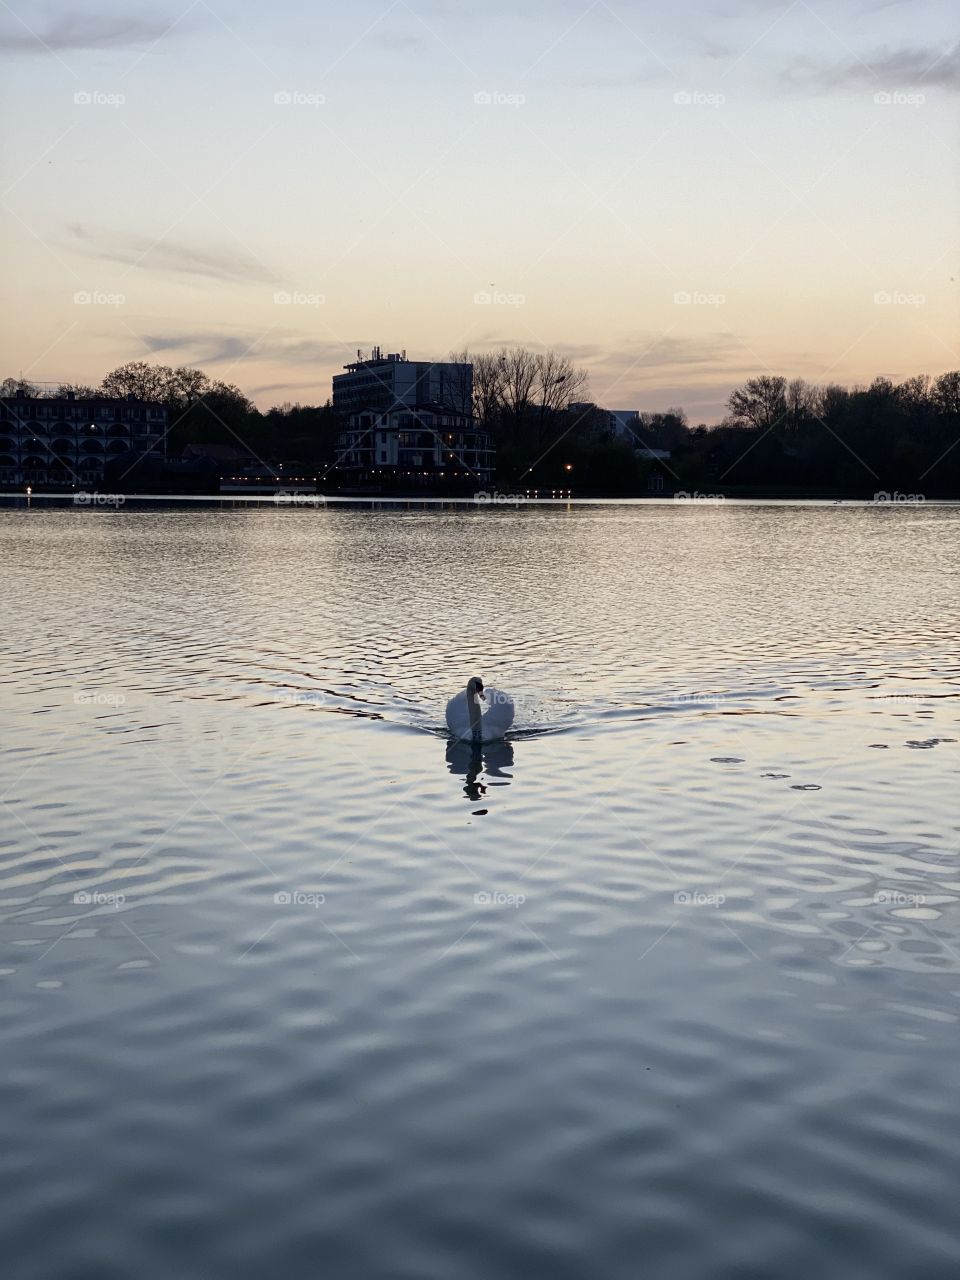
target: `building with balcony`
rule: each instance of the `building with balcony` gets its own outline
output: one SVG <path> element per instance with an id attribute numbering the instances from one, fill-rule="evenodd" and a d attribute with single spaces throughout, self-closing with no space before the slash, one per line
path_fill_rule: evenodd
<path id="1" fill-rule="evenodd" d="M 358 351 L 357 360 L 345 366 L 345 372 L 333 377 L 333 407 L 349 418 L 362 411 L 387 412 L 402 406 L 412 410 L 417 406 L 442 406 L 457 413 L 468 415 L 472 413 L 473 369 L 470 363 L 421 361 L 408 360 L 405 352 L 384 354 L 376 346 L 368 357 Z"/>
<path id="2" fill-rule="evenodd" d="M 339 434 L 337 461 L 329 476 L 342 488 L 371 492 L 414 491 L 470 495 L 488 487 L 493 477 L 493 451 L 489 433 L 482 430 L 473 416 L 435 404 L 397 407 L 384 411 L 367 410 L 351 416 L 349 427 Z"/>
<path id="3" fill-rule="evenodd" d="M 145 460 L 160 462 L 164 459 L 167 411 L 164 405 L 137 399 L 104 397 L 78 398 L 72 393 L 56 397 L 34 396 L 20 390 L 16 395 L 0 397 L 0 486 L 54 488 L 59 490 L 84 489 L 103 486 L 111 476 L 116 484 L 124 472 Z"/>

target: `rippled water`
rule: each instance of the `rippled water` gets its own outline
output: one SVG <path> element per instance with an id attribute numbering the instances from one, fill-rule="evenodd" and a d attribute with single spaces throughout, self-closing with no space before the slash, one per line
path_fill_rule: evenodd
<path id="1" fill-rule="evenodd" d="M 334 1277 L 338 1280 L 949 1277 L 957 1274 L 957 1034 L 960 1009 L 960 743 L 960 509 L 660 505 L 501 510 L 0 511 L 0 583 L 4 597 L 0 978 L 6 1038 L 0 1076 L 3 1275 L 22 1278 Z M 519 709 L 513 738 L 476 758 L 444 737 L 443 704 L 473 673 L 513 693 Z"/>

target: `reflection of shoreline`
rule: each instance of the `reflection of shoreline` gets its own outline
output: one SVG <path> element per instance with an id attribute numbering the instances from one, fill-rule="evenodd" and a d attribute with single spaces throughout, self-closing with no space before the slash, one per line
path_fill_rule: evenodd
<path id="1" fill-rule="evenodd" d="M 492 778 L 501 778 L 512 782 L 512 775 L 503 771 L 514 766 L 514 745 L 508 741 L 490 742 L 476 745 L 459 741 L 447 743 L 446 760 L 449 772 L 465 777 L 464 794 L 472 801 L 477 801 L 485 794 L 486 786 L 479 781 L 481 772 Z"/>

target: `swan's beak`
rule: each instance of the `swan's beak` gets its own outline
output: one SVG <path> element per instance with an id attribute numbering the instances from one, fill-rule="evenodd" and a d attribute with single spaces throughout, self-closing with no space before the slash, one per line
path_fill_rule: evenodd
<path id="1" fill-rule="evenodd" d="M 478 684 L 477 689 L 478 696 L 481 700 L 485 700 L 485 696 L 484 689 L 482 684 Z"/>

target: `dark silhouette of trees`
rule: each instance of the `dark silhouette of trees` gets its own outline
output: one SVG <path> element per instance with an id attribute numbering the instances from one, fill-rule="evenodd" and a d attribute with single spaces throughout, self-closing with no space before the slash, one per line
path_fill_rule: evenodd
<path id="1" fill-rule="evenodd" d="M 787 411 L 786 379 L 780 376 L 762 376 L 750 380 L 731 394 L 728 403 L 732 420 L 737 425 L 747 425 L 762 430 L 768 429 L 784 419 Z"/>
<path id="2" fill-rule="evenodd" d="M 496 445 L 506 445 L 518 450 L 543 447 L 564 427 L 564 416 L 570 404 L 585 400 L 588 393 L 588 376 L 566 356 L 552 350 L 537 352 L 515 345 L 471 357 L 466 351 L 452 353 L 450 359 L 473 364 L 473 412 L 483 427 L 491 432 Z"/>
<path id="3" fill-rule="evenodd" d="M 853 493 L 892 491 L 960 494 L 960 440 L 960 373 L 950 371 L 931 381 L 927 376 L 915 376 L 898 384 L 880 376 L 868 386 L 850 390 L 833 384 L 819 386 L 767 376 L 750 380 L 730 394 L 728 418 L 717 427 L 679 449 L 678 462 L 697 454 L 708 465 L 700 467 L 718 486 L 829 490 Z"/>
<path id="4" fill-rule="evenodd" d="M 213 443 L 229 445 L 242 451 L 250 447 L 251 435 L 257 435 L 255 418 L 259 417 L 254 405 L 238 387 L 210 378 L 203 371 L 186 367 L 175 368 L 138 361 L 121 366 L 104 377 L 98 392 L 111 396 L 132 396 L 164 403 L 168 412 L 168 448 L 178 453 L 187 443 Z"/>
<path id="5" fill-rule="evenodd" d="M 474 357 L 473 408 L 482 425 L 491 431 L 496 447 L 496 484 L 507 489 L 571 488 L 579 494 L 643 495 L 657 467 L 667 490 L 738 493 L 871 495 L 881 491 L 960 497 L 960 370 L 933 377 L 915 376 L 898 383 L 880 376 L 869 385 L 850 388 L 770 375 L 749 379 L 729 396 L 727 417 L 717 426 L 689 425 L 681 408 L 640 413 L 617 433 L 607 412 L 587 402 L 587 376 L 565 356 L 513 347 Z M 226 443 L 258 464 L 297 463 L 310 473 L 326 474 L 337 458 L 337 435 L 343 424 L 331 405 L 278 404 L 262 414 L 237 387 L 212 379 L 201 370 L 131 362 L 109 373 L 97 389 L 75 385 L 47 389 L 15 377 L 0 382 L 0 394 L 34 399 L 73 391 L 77 397 L 131 395 L 163 402 L 168 408 L 168 454 L 177 456 L 187 443 Z M 659 464 L 649 450 L 668 450 L 670 458 Z M 453 358 L 468 361 L 465 351 Z"/>

